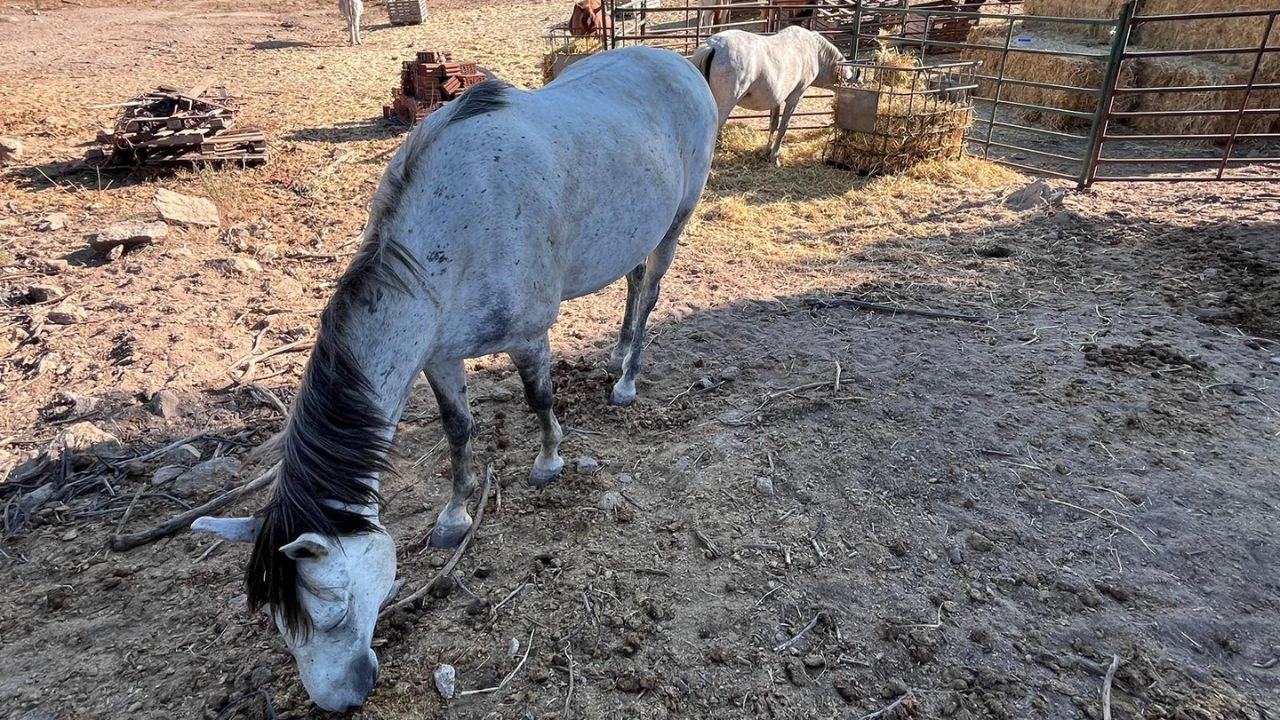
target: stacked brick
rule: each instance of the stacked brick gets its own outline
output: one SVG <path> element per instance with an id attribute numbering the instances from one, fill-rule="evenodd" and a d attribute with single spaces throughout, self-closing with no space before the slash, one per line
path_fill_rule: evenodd
<path id="1" fill-rule="evenodd" d="M 393 89 L 393 102 L 383 108 L 384 118 L 389 120 L 394 118 L 406 125 L 413 125 L 486 78 L 474 63 L 455 60 L 451 51 L 430 50 L 418 52 L 415 60 L 403 62 L 400 86 Z"/>

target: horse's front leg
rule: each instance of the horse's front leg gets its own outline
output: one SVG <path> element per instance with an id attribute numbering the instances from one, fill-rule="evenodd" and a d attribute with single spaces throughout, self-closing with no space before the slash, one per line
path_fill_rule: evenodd
<path id="1" fill-rule="evenodd" d="M 774 135 L 778 128 L 781 110 L 781 106 L 771 108 L 770 113 L 769 127 L 766 144 L 766 148 L 772 148 L 772 146 Z"/>
<path id="2" fill-rule="evenodd" d="M 471 473 L 471 439 L 473 424 L 468 405 L 465 382 L 465 367 L 462 360 L 440 363 L 427 368 L 425 372 L 437 401 L 443 426 L 451 449 L 452 496 L 438 517 L 429 539 L 431 547 L 454 547 L 459 544 L 470 527 L 472 520 L 467 510 L 467 501 L 475 486 Z"/>
<path id="3" fill-rule="evenodd" d="M 544 333 L 540 338 L 510 350 L 509 354 L 522 379 L 528 404 L 537 416 L 541 431 L 541 447 L 529 476 L 529 483 L 536 487 L 543 487 L 558 477 L 565 463 L 558 451 L 563 435 L 553 410 L 554 392 L 550 374 L 551 354 L 548 335 Z"/>
<path id="4" fill-rule="evenodd" d="M 611 374 L 617 375 L 622 373 L 626 357 L 630 349 L 634 332 L 634 325 L 636 305 L 642 287 L 645 274 L 645 264 L 641 263 L 627 274 L 627 292 L 626 303 L 618 342 L 608 362 L 607 369 Z"/>
<path id="5" fill-rule="evenodd" d="M 662 278 L 672 263 L 680 236 L 692 213 L 692 204 L 687 208 L 681 208 L 674 222 L 656 249 L 647 257 L 642 284 L 635 303 L 631 342 L 625 359 L 622 377 L 615 383 L 610 396 L 610 404 L 620 406 L 630 405 L 636 397 L 635 381 L 640 369 L 648 316 L 656 304 L 660 291 Z"/>
<path id="6" fill-rule="evenodd" d="M 804 89 L 803 87 L 787 98 L 782 113 L 779 127 L 769 154 L 769 160 L 776 166 L 780 167 L 780 147 L 788 127 L 792 115 L 803 96 Z"/>

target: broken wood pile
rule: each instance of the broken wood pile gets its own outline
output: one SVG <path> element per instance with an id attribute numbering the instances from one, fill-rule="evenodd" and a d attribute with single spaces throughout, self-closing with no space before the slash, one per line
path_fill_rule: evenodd
<path id="1" fill-rule="evenodd" d="M 109 107 L 124 107 L 124 112 L 114 128 L 99 135 L 98 141 L 108 147 L 96 154 L 103 158 L 109 150 L 108 163 L 114 165 L 161 165 L 179 163 L 227 162 L 254 164 L 267 161 L 266 138 L 258 128 L 233 128 L 239 109 L 224 88 L 210 88 L 207 80 L 187 91 L 163 85 L 130 101 Z"/>
<path id="2" fill-rule="evenodd" d="M 400 86 L 393 89 L 393 102 L 383 108 L 384 120 L 396 119 L 406 125 L 412 126 L 451 100 L 485 79 L 475 63 L 454 60 L 452 52 L 440 50 L 419 51 L 415 60 L 403 62 Z"/>

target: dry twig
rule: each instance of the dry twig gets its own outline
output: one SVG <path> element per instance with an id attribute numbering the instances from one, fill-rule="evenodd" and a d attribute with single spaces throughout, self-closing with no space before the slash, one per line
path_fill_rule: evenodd
<path id="1" fill-rule="evenodd" d="M 485 482 L 483 486 L 480 501 L 473 522 L 451 557 L 441 569 L 427 582 L 407 597 L 388 606 L 379 613 L 379 618 L 384 617 L 394 611 L 404 607 L 426 595 L 437 581 L 444 577 L 451 575 L 474 536 L 483 519 L 487 498 L 494 476 L 492 465 L 486 468 Z"/>
<path id="2" fill-rule="evenodd" d="M 862 716 L 859 720 L 879 720 L 879 718 L 885 717 L 895 709 L 901 705 L 907 700 L 912 697 L 912 693 L 908 692 L 889 705 L 877 711 Z"/>
<path id="3" fill-rule="evenodd" d="M 1104 681 L 1102 693 L 1102 708 L 1103 720 L 1111 720 L 1111 695 L 1114 678 L 1120 663 L 1120 657 L 1114 654 L 1112 661 L 1107 671 Z"/>
<path id="4" fill-rule="evenodd" d="M 531 649 L 535 631 L 531 630 L 528 642 L 523 657 L 513 670 L 496 686 L 488 688 L 473 690 L 467 690 L 457 693 L 460 697 L 469 695 L 490 693 L 499 691 L 504 688 L 523 666 L 527 660 Z"/>
<path id="5" fill-rule="evenodd" d="M 774 648 L 774 652 L 781 652 L 792 646 L 813 629 L 817 624 L 822 614 L 818 612 L 814 617 L 802 630 L 790 639 L 779 645 Z"/>
<path id="6" fill-rule="evenodd" d="M 116 533 L 110 540 L 111 549 L 118 552 L 126 551 L 162 538 L 186 528 L 197 518 L 212 513 L 250 493 L 268 485 L 275 477 L 280 467 L 278 463 L 253 480 L 227 492 L 199 506 L 182 513 L 147 531 L 123 535 Z"/>

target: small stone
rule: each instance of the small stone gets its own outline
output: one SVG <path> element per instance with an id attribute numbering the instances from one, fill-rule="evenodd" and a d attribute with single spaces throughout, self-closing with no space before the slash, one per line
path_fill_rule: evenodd
<path id="1" fill-rule="evenodd" d="M 586 456 L 582 456 L 577 459 L 576 466 L 578 474 L 593 474 L 600 470 L 600 464 L 596 459 Z"/>
<path id="2" fill-rule="evenodd" d="M 1038 179 L 1008 196 L 1005 200 L 1005 205 L 1015 210 L 1022 211 L 1033 209 L 1047 203 L 1053 192 L 1049 184 L 1043 179 Z"/>
<path id="3" fill-rule="evenodd" d="M 702 377 L 696 382 L 696 388 L 704 390 L 712 388 L 714 384 L 711 379 L 706 377 Z"/>
<path id="4" fill-rule="evenodd" d="M 622 484 L 632 484 L 634 480 L 633 476 L 628 473 L 621 473 L 618 477 L 618 482 Z"/>
<path id="5" fill-rule="evenodd" d="M 38 222 L 36 226 L 36 230 L 43 232 L 59 231 L 65 228 L 68 218 L 67 214 L 58 212 L 47 215 Z"/>
<path id="6" fill-rule="evenodd" d="M 70 265 L 67 260 L 59 259 L 48 259 L 41 262 L 41 270 L 47 274 L 54 275 L 63 274 L 70 271 Z"/>
<path id="7" fill-rule="evenodd" d="M 79 531 L 73 528 L 66 532 L 61 536 L 61 540 L 66 541 L 71 541 L 76 539 L 79 535 Z"/>
<path id="8" fill-rule="evenodd" d="M 758 494 L 767 497 L 771 497 L 775 496 L 775 490 L 773 482 L 770 478 L 764 477 L 759 477 L 755 482 L 755 489 Z"/>
<path id="9" fill-rule="evenodd" d="M 966 538 L 966 543 L 969 548 L 978 552 L 990 552 L 994 547 L 994 543 L 987 537 L 981 533 L 975 531 L 970 533 Z"/>
<path id="10" fill-rule="evenodd" d="M 148 409 L 154 414 L 167 420 L 181 416 L 180 400 L 176 393 L 169 390 L 161 390 L 153 394 L 147 405 Z"/>
<path id="11" fill-rule="evenodd" d="M 963 552 L 959 546 L 952 545 L 947 548 L 947 552 L 948 558 L 952 565 L 959 565 L 963 564 L 964 560 Z"/>
<path id="12" fill-rule="evenodd" d="M 83 309 L 73 306 L 65 306 L 64 308 L 50 311 L 46 317 L 46 321 L 51 324 L 58 325 L 71 325 L 80 323 L 87 319 L 87 314 Z"/>
<path id="13" fill-rule="evenodd" d="M 151 481 L 153 485 L 160 485 L 172 481 L 186 472 L 187 468 L 180 465 L 166 465 L 156 470 L 152 477 Z"/>
<path id="14" fill-rule="evenodd" d="M 259 666 L 253 670 L 250 676 L 250 683 L 252 687 L 257 688 L 265 686 L 274 679 L 273 671 L 264 666 Z"/>
<path id="15" fill-rule="evenodd" d="M 64 450 L 75 456 L 93 454 L 104 454 L 113 456 L 122 450 L 119 440 L 113 435 L 102 430 L 89 422 L 77 422 L 66 428 L 50 442 L 47 452 L 51 459 L 60 460 Z"/>
<path id="16" fill-rule="evenodd" d="M 32 303 L 42 303 L 59 300 L 65 297 L 65 291 L 54 285 L 36 284 L 29 287 L 26 294 L 27 300 Z"/>
<path id="17" fill-rule="evenodd" d="M 833 685 L 838 695 L 847 703 L 853 703 L 862 700 L 862 692 L 852 680 L 840 678 L 834 681 Z"/>
<path id="18" fill-rule="evenodd" d="M 621 494 L 616 491 L 606 491 L 600 498 L 597 504 L 597 508 L 603 511 L 614 512 L 623 501 Z"/>
<path id="19" fill-rule="evenodd" d="M 214 262 L 216 266 L 225 272 L 237 274 L 249 274 L 263 271 L 260 263 L 254 259 L 240 256 L 237 256 Z"/>
<path id="20" fill-rule="evenodd" d="M 784 659 L 784 667 L 788 680 L 794 685 L 798 687 L 806 687 L 811 684 L 811 680 L 803 664 L 798 658 L 791 656 Z"/>
<path id="21" fill-rule="evenodd" d="M 197 462 L 201 459 L 202 455 L 201 451 L 194 445 L 187 443 L 171 450 L 162 457 L 167 464 L 189 467 Z"/>
<path id="22" fill-rule="evenodd" d="M 8 164 L 15 163 L 22 159 L 25 151 L 24 145 L 19 139 L 8 137 L 0 137 L 0 164 Z M 17 22 L 17 19 L 7 15 L 4 20 L 10 22 Z"/>
<path id="23" fill-rule="evenodd" d="M 807 655 L 802 658 L 803 665 L 809 669 L 817 670 L 826 666 L 826 659 L 819 655 Z"/>
<path id="24" fill-rule="evenodd" d="M 736 366 L 727 366 L 720 370 L 718 374 L 718 379 L 725 382 L 736 380 L 740 375 L 740 369 Z"/>
<path id="25" fill-rule="evenodd" d="M 441 664 L 434 672 L 434 680 L 436 688 L 440 695 L 446 700 L 454 697 L 456 685 L 456 670 L 453 665 L 445 664 Z"/>
<path id="26" fill-rule="evenodd" d="M 162 188 L 157 190 L 154 204 L 164 221 L 190 226 L 217 227 L 222 222 L 217 208 L 209 199 L 185 195 Z"/>
<path id="27" fill-rule="evenodd" d="M 151 244 L 167 236 L 168 228 L 163 222 L 148 222 L 126 221 L 112 224 L 97 233 L 89 242 L 91 248 L 100 252 L 109 253 L 117 248 L 124 250 L 131 250 L 140 246 Z"/>
<path id="28" fill-rule="evenodd" d="M 223 484 L 235 476 L 240 470 L 241 462 L 234 458 L 225 456 L 208 460 L 198 464 L 175 479 L 174 484 L 175 490 L 183 494 L 200 494 L 212 489 L 220 489 Z"/>

